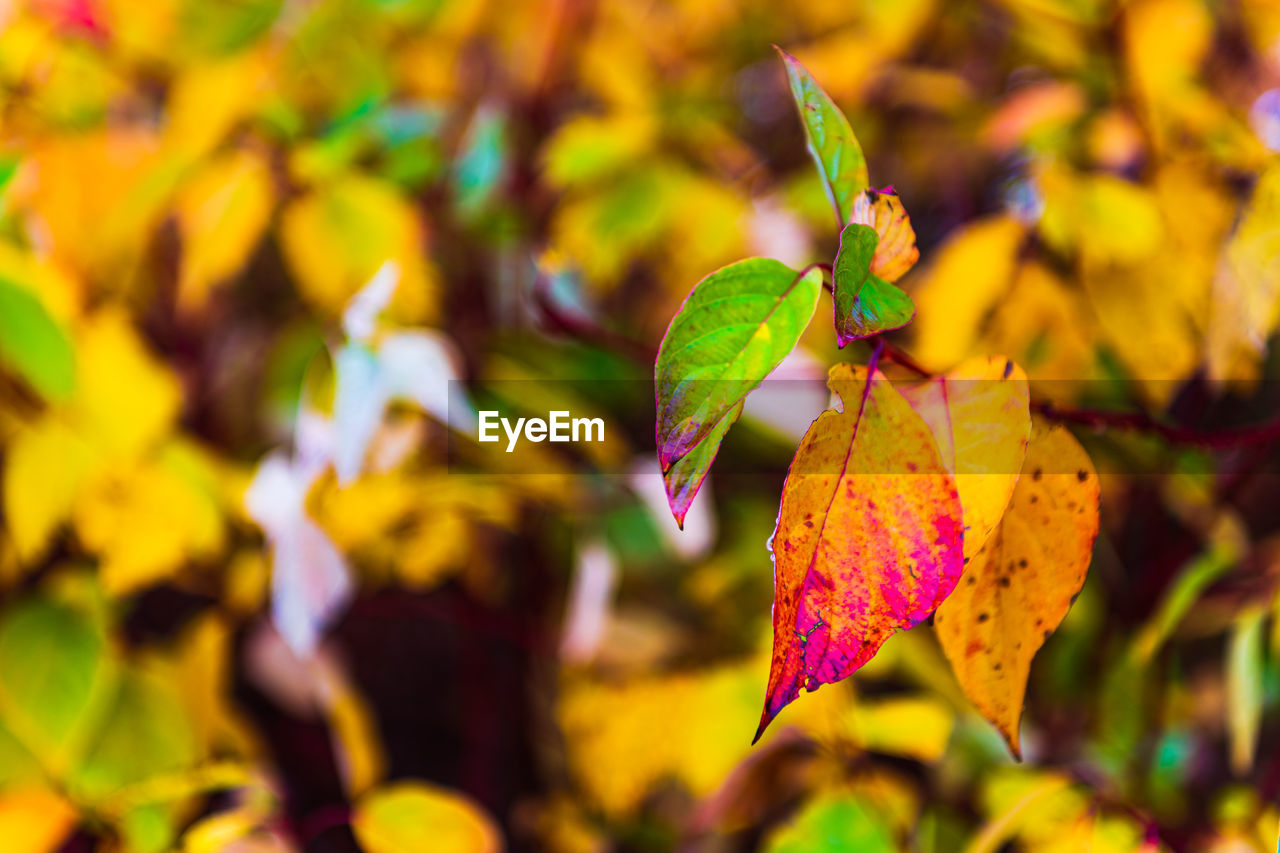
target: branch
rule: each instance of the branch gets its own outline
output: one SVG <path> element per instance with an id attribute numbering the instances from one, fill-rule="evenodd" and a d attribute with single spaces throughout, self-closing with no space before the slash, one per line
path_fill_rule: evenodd
<path id="1" fill-rule="evenodd" d="M 1280 418 L 1262 424 L 1232 429 L 1200 429 L 1163 424 L 1144 412 L 1121 412 L 1085 409 L 1062 409 L 1049 402 L 1032 402 L 1032 410 L 1050 419 L 1100 429 L 1113 428 L 1153 433 L 1171 443 L 1220 448 L 1241 447 L 1280 441 Z"/>
<path id="2" fill-rule="evenodd" d="M 603 349 L 619 352 L 639 362 L 653 364 L 657 351 L 645 343 L 609 329 L 597 325 L 589 319 L 561 310 L 550 293 L 546 277 L 540 273 L 532 288 L 533 302 L 546 326 L 550 329 L 571 338 L 598 346 Z"/>

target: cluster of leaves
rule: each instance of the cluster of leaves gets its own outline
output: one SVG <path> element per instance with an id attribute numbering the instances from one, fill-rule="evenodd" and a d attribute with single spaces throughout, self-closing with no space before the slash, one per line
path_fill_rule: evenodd
<path id="1" fill-rule="evenodd" d="M 827 383 L 843 405 L 820 415 L 806 431 L 789 469 L 770 549 L 774 561 L 773 654 L 765 705 L 755 740 L 798 692 L 845 679 L 872 659 L 893 632 L 912 627 L 934 614 L 940 641 L 964 690 L 1019 754 L 1018 724 L 1032 656 L 1060 623 L 1084 582 L 1099 524 L 1097 472 L 1079 444 L 1063 428 L 1038 425 L 1033 439 L 1027 381 L 1024 371 L 1002 355 L 977 359 L 914 385 L 896 387 L 879 371 L 880 344 L 868 368 L 835 365 Z M 919 257 L 909 219 L 895 193 L 870 190 L 864 154 L 845 116 L 795 57 L 782 53 L 808 144 L 841 229 L 838 253 L 831 265 L 813 264 L 797 272 L 776 261 L 755 258 L 729 265 L 699 282 L 671 323 L 656 358 L 657 453 L 672 511 L 681 524 L 730 426 L 740 417 L 745 400 L 794 348 L 815 311 L 824 269 L 829 270 L 838 346 L 903 327 L 915 313 L 910 298 L 886 279 L 899 279 Z"/>
<path id="2" fill-rule="evenodd" d="M 1277 299 L 1277 53 L 1280 19 L 1266 3 L 1192 0 L 867 0 L 532 0 L 21 0 L 0 6 L 0 838 L 3 849 L 271 853 L 308 849 L 447 850 L 1030 850 L 1274 849 L 1280 694 L 1275 426 L 1238 431 L 1275 413 Z M 487 454 L 473 439 L 475 408 L 539 417 L 556 408 L 606 421 L 606 441 Z M 653 466 L 653 357 L 666 329 L 698 357 L 659 381 L 661 475 Z M 774 706 L 818 683 L 760 734 L 762 685 Z M 790 44 L 829 95 L 793 60 L 777 66 L 769 42 Z M 830 285 L 835 331 L 810 321 Z M 775 579 L 759 547 L 774 530 Z M 852 128 L 874 155 L 874 188 Z"/>

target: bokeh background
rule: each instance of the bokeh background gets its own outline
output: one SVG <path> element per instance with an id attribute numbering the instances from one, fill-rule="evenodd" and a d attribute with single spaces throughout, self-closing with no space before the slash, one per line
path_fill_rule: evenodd
<path id="1" fill-rule="evenodd" d="M 9 851 L 749 851 L 1272 851 L 1278 830 L 1280 495 L 1274 440 L 1198 442 L 1196 437 L 1273 418 L 1280 365 L 1271 348 L 1280 292 L 1280 5 L 1249 0 L 0 0 L 0 847 Z M 767 549 L 786 466 L 811 413 L 764 399 L 731 433 L 683 534 L 666 513 L 652 447 L 652 357 L 669 319 L 699 277 L 747 254 L 799 264 L 832 258 L 836 234 L 771 42 L 795 52 L 849 114 L 879 186 L 893 184 L 914 220 L 923 261 L 902 283 L 920 306 L 916 323 L 893 340 L 935 370 L 973 354 L 1002 353 L 1025 365 L 1037 400 L 1076 410 L 1143 412 L 1181 432 L 1074 424 L 1103 473 L 1102 531 L 1084 593 L 1033 664 L 1019 765 L 962 696 L 927 624 L 898 636 L 855 678 L 801 697 L 752 748 L 767 672 L 772 576 Z M 486 405 L 606 417 L 608 441 L 501 459 L 467 444 L 467 413 Z M 804 344 L 779 375 L 815 387 L 838 358 L 823 302 Z"/>

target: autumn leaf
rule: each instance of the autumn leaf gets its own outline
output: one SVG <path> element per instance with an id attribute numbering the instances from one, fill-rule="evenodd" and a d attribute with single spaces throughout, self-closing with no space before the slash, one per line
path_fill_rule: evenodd
<path id="1" fill-rule="evenodd" d="M 870 226 L 875 230 L 878 240 L 870 266 L 870 273 L 889 282 L 895 282 L 914 266 L 919 257 L 915 233 L 908 216 L 896 192 L 891 187 L 880 191 L 868 189 L 858 195 L 854 201 L 851 217 L 852 222 Z"/>
<path id="2" fill-rule="evenodd" d="M 356 804 L 352 820 L 352 828 L 362 847 L 372 853 L 397 853 L 419 847 L 425 839 L 431 839 L 430 848 L 446 853 L 496 853 L 504 847 L 500 833 L 487 814 L 462 794 L 417 781 L 401 781 L 368 791 Z"/>
<path id="3" fill-rule="evenodd" d="M 235 152 L 208 163 L 177 196 L 176 217 L 184 248 L 178 286 L 179 304 L 186 312 L 195 313 L 204 306 L 213 287 L 237 274 L 243 268 L 268 225 L 275 197 L 268 165 L 249 152 Z"/>
<path id="4" fill-rule="evenodd" d="M 715 457 L 719 446 L 728 430 L 739 418 L 744 408 L 741 400 L 717 422 L 711 433 L 690 452 L 662 474 L 670 506 L 675 517 L 682 529 L 685 518 L 694 498 L 706 476 Z"/>
<path id="5" fill-rule="evenodd" d="M 1034 654 L 1062 621 L 1085 579 L 1098 529 L 1099 477 L 1085 451 L 1065 427 L 1037 424 L 1032 434 L 1022 471 L 1003 519 L 980 553 L 966 566 L 964 579 L 938 610 L 934 621 L 941 645 L 965 693 L 983 715 L 999 729 L 1015 755 L 1020 757 L 1019 723 L 1027 679 Z"/>
<path id="6" fill-rule="evenodd" d="M 696 471 L 704 476 L 718 442 L 712 442 L 709 458 L 671 473 L 677 464 L 715 432 L 717 427 L 794 347 L 812 316 L 821 287 L 821 271 L 815 268 L 800 274 L 777 261 L 757 258 L 737 262 L 712 273 L 695 286 L 669 327 L 659 350 L 655 366 L 657 449 L 673 512 L 680 521 L 697 490 Z"/>
<path id="7" fill-rule="evenodd" d="M 1207 337 L 1207 363 L 1210 377 L 1217 380 L 1256 380 L 1269 336 L 1280 322 L 1280 277 L 1275 260 L 1280 248 L 1280 228 L 1276 225 L 1280 211 L 1280 166 L 1272 165 L 1259 179 L 1249 203 L 1223 251 L 1212 286 Z"/>
<path id="8" fill-rule="evenodd" d="M 1016 272 L 1019 248 L 1025 237 L 1025 228 L 1011 216 L 997 216 L 971 223 L 952 235 L 938 252 L 925 274 L 923 282 L 912 291 L 918 307 L 919 319 L 913 326 L 916 342 L 913 354 L 922 364 L 932 369 L 945 369 L 970 355 L 984 318 L 1009 291 Z"/>
<path id="9" fill-rule="evenodd" d="M 903 291 L 871 272 L 879 238 L 872 227 L 865 224 L 852 223 L 843 229 L 838 252 L 833 268 L 833 301 L 838 344 L 841 348 L 851 341 L 872 336 L 881 332 L 900 328 L 910 323 L 915 314 L 915 304 Z"/>
<path id="10" fill-rule="evenodd" d="M 868 186 L 869 179 L 865 157 L 846 117 L 811 75 L 795 57 L 775 46 L 785 64 L 790 87 L 803 124 L 808 148 L 822 176 L 825 190 L 835 209 L 839 222 L 842 226 L 850 220 L 854 195 Z"/>
<path id="11" fill-rule="evenodd" d="M 1022 467 L 1031 426 L 1027 380 L 1022 368 L 1001 356 L 971 358 L 947 374 L 922 383 L 899 387 L 900 393 L 928 425 L 938 445 L 944 467 L 955 476 L 964 515 L 964 552 L 966 563 L 978 553 L 1004 513 Z"/>
<path id="12" fill-rule="evenodd" d="M 844 678 L 870 660 L 888 637 L 923 620 L 952 591 L 960 575 L 963 546 L 960 497 L 926 424 L 881 373 L 847 365 L 834 366 L 827 382 L 844 403 L 844 411 L 825 411 L 802 439 L 787 476 L 772 546 L 775 580 L 773 656 L 765 705 L 756 738 L 803 687 L 811 691 Z"/>

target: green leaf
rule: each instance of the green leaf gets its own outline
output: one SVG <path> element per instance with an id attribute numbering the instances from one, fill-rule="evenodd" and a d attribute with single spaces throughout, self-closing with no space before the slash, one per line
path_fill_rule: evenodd
<path id="1" fill-rule="evenodd" d="M 125 786 L 167 772 L 180 770 L 192 764 L 196 757 L 195 739 L 178 697 L 168 682 L 135 670 L 124 670 L 118 682 L 118 689 L 97 736 L 74 778 L 76 793 L 91 798 L 106 796 Z"/>
<path id="2" fill-rule="evenodd" d="M 775 46 L 785 63 L 789 82 L 805 131 L 808 148 L 823 178 L 825 188 L 842 226 L 849 221 L 855 195 L 870 185 L 865 157 L 846 117 L 811 75 L 796 58 Z"/>
<path id="3" fill-rule="evenodd" d="M 711 462 L 723 433 L 733 421 L 732 413 L 742 401 L 794 348 L 814 312 L 822 280 L 819 269 L 810 269 L 803 275 L 772 259 L 742 260 L 714 272 L 697 284 L 672 322 L 661 344 L 655 365 L 657 449 L 673 513 L 681 520 Z M 682 466 L 678 464 L 704 442 L 708 443 L 697 458 Z"/>
<path id="4" fill-rule="evenodd" d="M 865 853 L 889 852 L 899 849 L 890 828 L 885 822 L 882 809 L 873 808 L 861 797 L 847 793 L 828 793 L 820 796 L 809 802 L 789 824 L 783 826 L 772 835 L 764 849 L 768 853 L 820 853 L 826 851 L 861 851 Z"/>
<path id="5" fill-rule="evenodd" d="M 1232 626 L 1226 662 L 1228 706 L 1228 727 L 1231 767 L 1238 776 L 1244 776 L 1253 768 L 1263 710 L 1264 654 L 1265 637 L 1264 628 L 1266 613 L 1262 608 L 1253 608 L 1240 615 Z"/>
<path id="6" fill-rule="evenodd" d="M 915 308 L 913 301 L 900 288 L 870 273 L 870 266 L 878 241 L 876 230 L 867 225 L 853 223 L 845 227 L 841 234 L 840 245 L 833 268 L 833 300 L 838 344 L 841 348 L 851 341 L 906 326 L 914 318 Z"/>
<path id="7" fill-rule="evenodd" d="M 673 514 L 682 530 L 684 520 L 693 499 L 705 478 L 727 431 L 738 419 L 742 413 L 744 402 L 740 400 L 730 411 L 717 422 L 711 433 L 690 452 L 664 472 L 664 482 Z"/>
<path id="8" fill-rule="evenodd" d="M 75 388 L 75 364 L 72 346 L 64 331 L 49 314 L 38 298 L 25 288 L 0 278 L 0 363 L 16 371 L 38 392 L 47 399 L 58 401 L 66 399 Z"/>
<path id="9" fill-rule="evenodd" d="M 106 668 L 105 639 L 87 614 L 41 598 L 28 599 L 7 612 L 0 628 L 0 702 L 5 726 L 47 764 L 57 765 L 74 750 L 91 715 L 92 698 Z"/>

